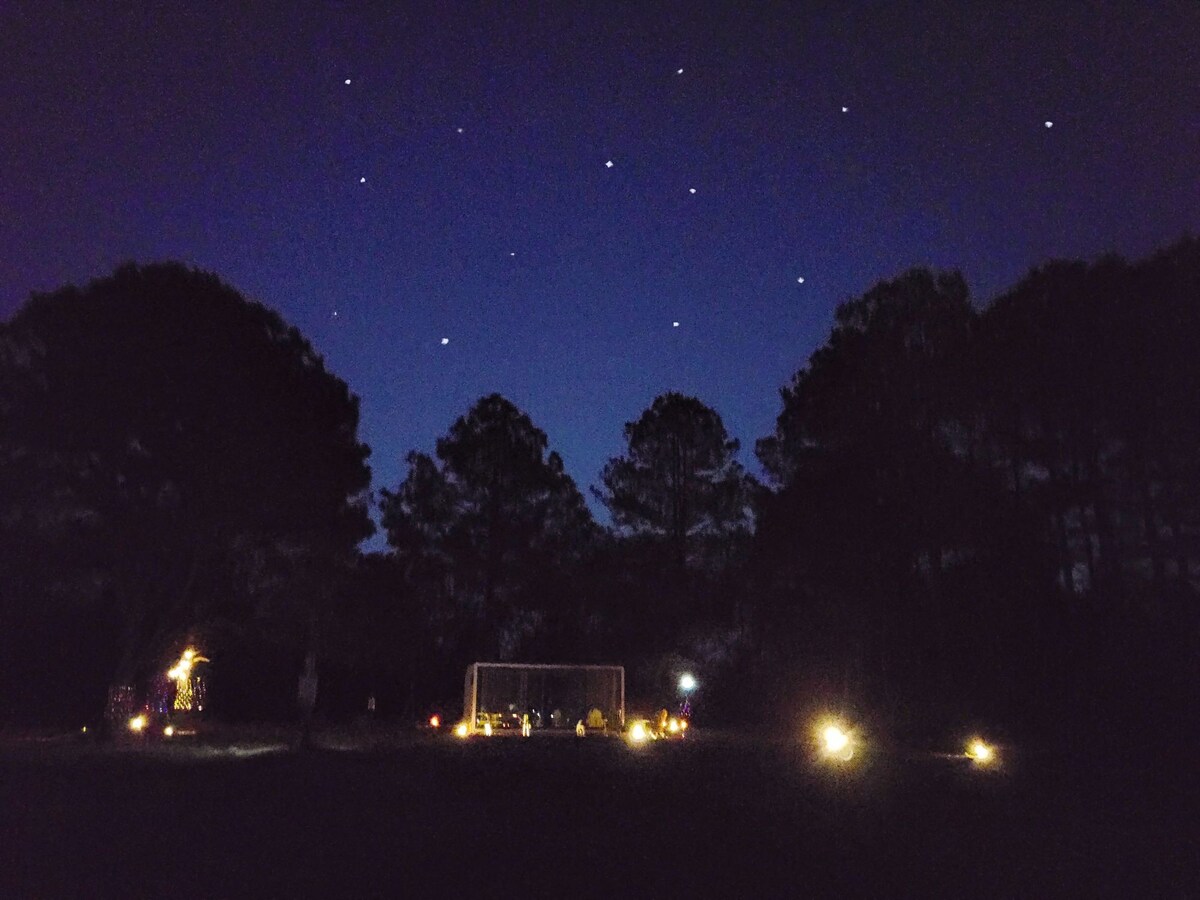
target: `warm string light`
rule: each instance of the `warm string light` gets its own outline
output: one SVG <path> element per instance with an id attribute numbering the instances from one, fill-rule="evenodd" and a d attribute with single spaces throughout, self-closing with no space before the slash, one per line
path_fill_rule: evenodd
<path id="1" fill-rule="evenodd" d="M 204 706 L 204 687 L 203 682 L 198 675 L 193 674 L 193 669 L 196 664 L 210 661 L 201 655 L 193 648 L 188 646 L 175 664 L 165 675 L 175 683 L 175 694 L 173 709 L 181 712 L 202 711 Z"/>

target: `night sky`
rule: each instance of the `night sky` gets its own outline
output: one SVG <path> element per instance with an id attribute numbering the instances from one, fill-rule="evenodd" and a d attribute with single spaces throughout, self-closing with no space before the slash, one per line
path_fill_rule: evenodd
<path id="1" fill-rule="evenodd" d="M 175 3 L 113 14 L 110 4 L 6 3 L 0 12 L 0 317 L 8 317 L 29 294 L 110 273 L 121 261 L 179 259 L 213 272 L 297 325 L 362 399 L 362 436 L 371 446 L 376 488 L 398 483 L 408 449 L 427 449 L 478 396 L 498 390 L 530 414 L 585 491 L 607 458 L 623 450 L 621 428 L 666 389 L 696 395 L 721 413 L 753 472 L 753 441 L 772 430 L 780 387 L 827 336 L 836 304 L 914 265 L 960 268 L 981 304 L 1050 256 L 1142 255 L 1200 226 L 1200 2 L 751 4 L 655 4 L 649 13 L 621 3 L 463 6 L 444 4 L 315 5 L 299 14 L 285 4 Z"/>

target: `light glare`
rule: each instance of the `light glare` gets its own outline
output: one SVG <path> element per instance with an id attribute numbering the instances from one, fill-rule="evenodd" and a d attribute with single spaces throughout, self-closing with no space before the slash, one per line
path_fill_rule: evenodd
<path id="1" fill-rule="evenodd" d="M 984 765 L 993 761 L 995 756 L 995 752 L 993 748 L 981 740 L 976 739 L 971 741 L 967 749 L 967 756 L 974 760 L 978 764 Z"/>
<path id="2" fill-rule="evenodd" d="M 845 749 L 849 743 L 849 737 L 841 729 L 836 726 L 830 725 L 823 730 L 822 737 L 827 751 L 831 753 L 837 753 Z"/>

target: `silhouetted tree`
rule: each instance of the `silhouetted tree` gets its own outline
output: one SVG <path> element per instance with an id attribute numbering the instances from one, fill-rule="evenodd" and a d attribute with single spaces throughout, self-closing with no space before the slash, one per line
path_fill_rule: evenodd
<path id="1" fill-rule="evenodd" d="M 608 460 L 600 476 L 603 489 L 593 488 L 593 493 L 609 509 L 619 533 L 651 537 L 665 544 L 676 564 L 682 567 L 695 560 L 689 559 L 690 550 L 704 542 L 710 545 L 750 533 L 753 522 L 754 482 L 736 459 L 740 443 L 728 435 L 719 414 L 696 399 L 672 392 L 659 396 L 637 420 L 625 424 L 626 454 Z"/>
<path id="2" fill-rule="evenodd" d="M 763 511 L 753 565 L 761 626 L 773 639 L 777 665 L 798 658 L 815 676 L 877 701 L 946 697 L 960 708 L 1005 705 L 1016 717 L 1048 723 L 1053 709 L 1098 722 L 1102 715 L 1148 708 L 1147 696 L 1192 679 L 1195 640 L 1200 428 L 1200 366 L 1188 349 L 1200 336 L 1200 250 L 1191 239 L 1133 266 L 1113 256 L 1092 264 L 1056 262 L 1038 268 L 979 315 L 970 308 L 961 278 L 914 271 L 838 308 L 835 330 L 788 386 L 775 433 L 757 444 L 759 456 L 777 490 Z"/>
<path id="3" fill-rule="evenodd" d="M 844 690 L 900 702 L 903 687 L 921 683 L 927 694 L 948 690 L 956 658 L 954 644 L 971 644 L 971 634 L 948 626 L 970 621 L 958 612 L 968 604 L 977 620 L 983 612 L 980 591 L 965 586 L 961 575 L 990 553 L 989 537 L 1007 529 L 993 513 L 996 488 L 974 464 L 980 426 L 975 404 L 975 372 L 969 361 L 975 316 L 961 276 L 914 270 L 838 307 L 834 332 L 783 392 L 783 406 L 774 435 L 759 442 L 757 454 L 779 491 L 765 515 L 758 560 L 773 570 L 772 583 L 764 593 L 777 607 L 765 620 L 789 624 L 775 633 L 800 637 L 804 645 L 796 650 Z"/>
<path id="4" fill-rule="evenodd" d="M 279 614 L 278 620 L 303 631 L 323 593 L 319 577 L 346 558 L 372 529 L 365 507 L 369 449 L 357 440 L 358 402 L 297 331 L 269 309 L 246 299 L 211 275 L 173 264 L 122 267 L 111 277 L 31 298 L 3 328 L 5 345 L 24 348 L 22 390 L 7 396 L 1 462 L 31 478 L 17 505 L 19 520 L 32 526 L 41 547 L 59 563 L 45 571 L 36 596 L 84 610 L 102 607 L 112 623 L 117 654 L 111 675 L 119 684 L 158 664 L 172 644 L 204 628 L 240 628 L 255 617 Z"/>
<path id="5" fill-rule="evenodd" d="M 409 473 L 395 491 L 382 491 L 383 526 L 405 576 L 421 585 L 435 628 L 447 635 L 456 631 L 459 653 L 510 657 L 568 616 L 577 596 L 568 578 L 595 538 L 595 526 L 581 495 L 565 471 L 558 453 L 546 453 L 547 436 L 509 401 L 495 393 L 478 401 L 437 443 L 436 454 L 440 464 L 423 453 L 409 453 Z"/>

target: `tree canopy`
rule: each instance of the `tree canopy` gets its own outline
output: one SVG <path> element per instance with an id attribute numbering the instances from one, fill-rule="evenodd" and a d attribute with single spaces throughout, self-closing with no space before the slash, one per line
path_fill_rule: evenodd
<path id="1" fill-rule="evenodd" d="M 247 623 L 272 621 L 271 634 L 319 633 L 347 697 L 368 689 L 411 713 L 423 697 L 455 695 L 464 663 L 481 658 L 625 662 L 634 681 L 671 691 L 672 673 L 684 663 L 700 675 L 707 703 L 735 716 L 758 699 L 760 716 L 818 697 L 874 709 L 883 728 L 901 720 L 958 722 L 977 714 L 1037 729 L 1095 726 L 1109 716 L 1144 724 L 1174 716 L 1200 672 L 1200 277 L 1200 241 L 1188 238 L 1144 260 L 1054 261 L 1036 268 L 987 306 L 973 306 L 961 275 L 916 269 L 879 283 L 837 308 L 833 330 L 783 389 L 775 429 L 755 444 L 769 490 L 748 475 L 719 414 L 696 398 L 666 392 L 624 427 L 625 452 L 608 460 L 592 490 L 612 515 L 612 529 L 599 528 L 546 434 L 504 396 L 484 396 L 450 425 L 431 453 L 410 452 L 404 480 L 380 494 L 388 554 L 354 555 L 371 526 L 366 514 L 367 448 L 357 440 L 357 400 L 293 327 L 214 278 L 176 265 L 120 268 L 111 278 L 33 298 L 0 332 L 0 675 L 34 671 L 34 653 L 73 655 L 90 640 L 105 650 L 89 679 L 133 678 L 189 630 L 245 633 Z M 247 646 L 248 672 L 284 654 Z"/>
<path id="2" fill-rule="evenodd" d="M 636 421 L 625 423 L 626 454 L 608 460 L 600 476 L 602 488 L 593 491 L 608 509 L 617 528 L 627 533 L 653 537 L 667 543 L 676 562 L 686 564 L 690 548 L 702 540 L 727 538 L 751 530 L 753 519 L 753 482 L 736 458 L 740 443 L 729 436 L 719 415 L 697 399 L 672 392 L 657 397 Z"/>
<path id="3" fill-rule="evenodd" d="M 120 649 L 116 677 L 127 678 L 163 653 L 164 646 L 212 623 L 242 624 L 268 606 L 294 606 L 303 583 L 293 577 L 301 565 L 349 553 L 373 530 L 366 509 L 369 449 L 357 440 L 358 401 L 295 328 L 211 275 L 175 264 L 127 265 L 100 280 L 32 297 L 1 330 L 5 424 L 0 462 L 7 473 L 21 472 L 26 486 L 5 509 L 6 533 L 34 540 L 44 559 L 57 561 L 57 580 L 39 582 L 42 596 L 57 596 L 78 609 L 100 604 L 112 615 Z M 9 597 L 10 606 L 28 599 Z"/>
<path id="4" fill-rule="evenodd" d="M 408 454 L 408 474 L 395 491 L 382 490 L 380 507 L 388 540 L 403 568 L 421 584 L 435 615 L 459 631 L 461 645 L 480 653 L 515 654 L 572 605 L 574 594 L 565 576 L 586 552 L 597 534 L 589 510 L 557 453 L 547 452 L 548 438 L 528 417 L 504 397 L 495 394 L 481 398 L 436 442 L 436 460 L 420 451 Z"/>

